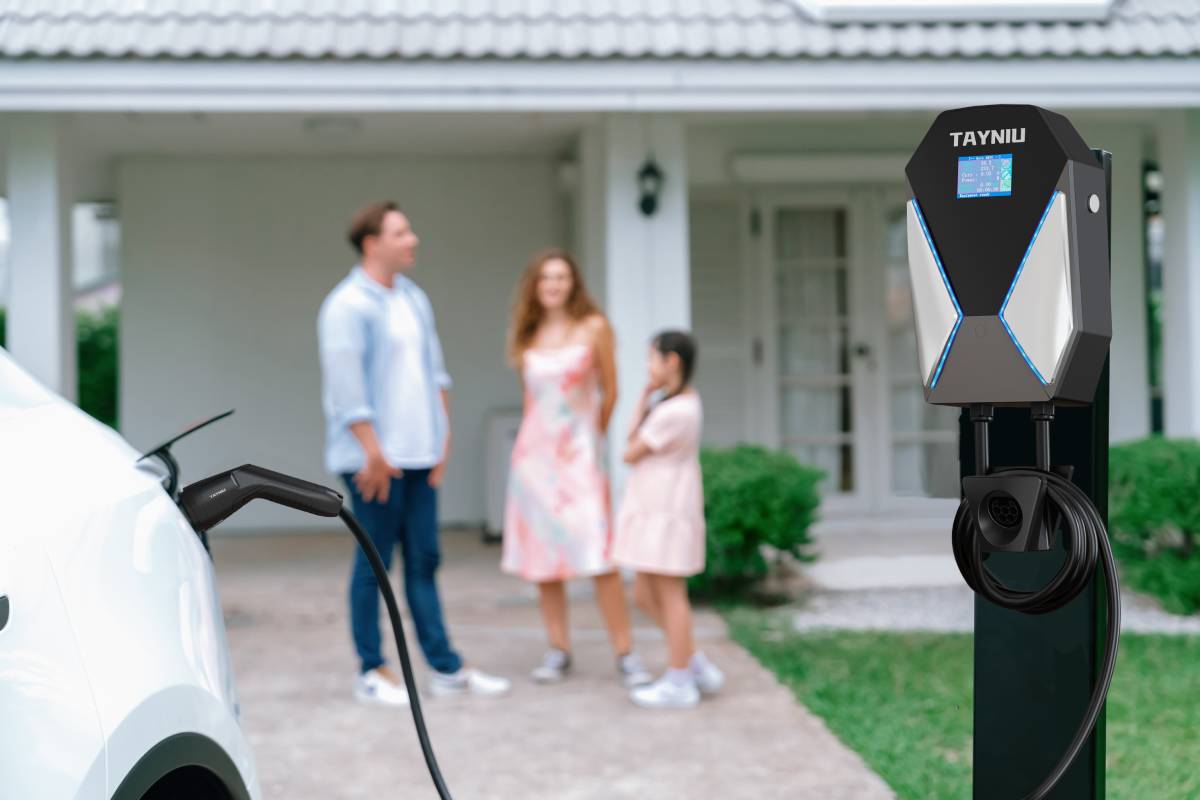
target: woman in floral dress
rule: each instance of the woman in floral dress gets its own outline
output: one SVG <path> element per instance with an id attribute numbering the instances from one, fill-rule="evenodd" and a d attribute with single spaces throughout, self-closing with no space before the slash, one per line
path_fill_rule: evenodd
<path id="1" fill-rule="evenodd" d="M 535 681 L 549 683 L 561 680 L 572 666 L 565 581 L 578 577 L 593 577 L 597 603 L 606 623 L 621 679 L 631 687 L 652 679 L 632 649 L 630 620 L 621 580 L 610 559 L 612 534 L 609 486 L 604 466 L 604 437 L 617 397 L 613 330 L 586 290 L 577 264 L 566 251 L 553 249 L 538 253 L 526 268 L 517 290 L 509 336 L 509 357 L 522 379 L 524 402 L 522 423 L 512 453 L 503 538 L 502 570 L 537 584 L 542 615 L 550 648 L 532 674 Z"/>

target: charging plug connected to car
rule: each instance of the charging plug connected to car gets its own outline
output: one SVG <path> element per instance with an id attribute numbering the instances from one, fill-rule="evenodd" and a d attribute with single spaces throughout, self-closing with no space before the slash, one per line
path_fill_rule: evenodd
<path id="1" fill-rule="evenodd" d="M 330 488 L 252 465 L 242 465 L 190 484 L 179 493 L 178 506 L 197 531 L 205 534 L 252 500 L 261 499 L 319 516 L 340 518 L 353 535 L 366 557 L 376 578 L 385 602 L 399 656 L 405 684 L 410 698 L 410 708 L 422 751 L 432 780 L 442 800 L 450 800 L 451 796 L 438 765 L 427 730 L 414 677 L 412 663 L 405 639 L 400 611 L 380 554 L 354 515 L 343 506 L 342 496 Z"/>
<path id="2" fill-rule="evenodd" d="M 253 500 L 261 499 L 322 517 L 340 517 L 363 551 L 376 578 L 386 606 L 410 702 L 410 708 L 420 745 L 429 773 L 441 800 L 453 800 L 434 754 L 423 715 L 399 607 L 379 552 L 354 515 L 344 506 L 341 493 L 324 486 L 253 465 L 245 465 L 218 473 L 178 489 L 179 465 L 171 453 L 171 446 L 186 436 L 234 413 L 230 410 L 191 426 L 180 434 L 147 451 L 139 460 L 158 459 L 168 471 L 162 484 L 208 549 L 208 532 Z"/>

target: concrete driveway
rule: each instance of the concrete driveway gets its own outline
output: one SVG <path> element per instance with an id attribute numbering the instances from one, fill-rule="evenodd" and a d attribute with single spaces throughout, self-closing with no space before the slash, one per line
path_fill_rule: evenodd
<path id="1" fill-rule="evenodd" d="M 572 617 L 576 670 L 568 681 L 553 687 L 535 686 L 526 676 L 545 648 L 533 589 L 498 572 L 499 548 L 484 546 L 473 532 L 444 533 L 443 599 L 455 644 L 469 661 L 514 679 L 513 694 L 500 700 L 427 698 L 425 706 L 434 745 L 449 786 L 457 799 L 494 798 L 506 800 L 654 798 L 865 799 L 892 797 L 888 787 L 744 651 L 728 639 L 721 618 L 705 610 L 697 615 L 699 642 L 730 677 L 725 692 L 691 712 L 649 712 L 634 707 L 616 681 L 612 658 L 586 581 L 573 586 Z M 359 706 L 351 695 L 356 666 L 347 626 L 346 580 L 355 542 L 346 534 L 214 538 L 213 547 L 241 703 L 243 724 L 255 752 L 264 796 L 270 800 L 332 800 L 338 798 L 434 798 L 408 713 Z M 635 617 L 637 646 L 655 671 L 663 667 L 665 651 L 660 635 L 643 617 Z"/>

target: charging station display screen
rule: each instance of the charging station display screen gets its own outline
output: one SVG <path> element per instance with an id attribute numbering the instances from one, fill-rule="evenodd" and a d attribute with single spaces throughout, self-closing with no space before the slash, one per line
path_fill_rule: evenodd
<path id="1" fill-rule="evenodd" d="M 998 154 L 996 155 L 964 156 L 958 158 L 957 199 L 1006 196 L 1010 196 L 1012 191 L 1013 154 Z"/>

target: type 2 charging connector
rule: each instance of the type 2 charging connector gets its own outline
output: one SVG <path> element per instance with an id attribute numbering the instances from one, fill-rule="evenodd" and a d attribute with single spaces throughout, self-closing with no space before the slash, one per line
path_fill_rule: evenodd
<path id="1" fill-rule="evenodd" d="M 342 496 L 330 488 L 252 465 L 242 465 L 190 484 L 179 493 L 178 502 L 180 509 L 199 534 L 204 534 L 254 499 L 263 499 L 318 516 L 339 517 L 353 535 L 365 555 L 377 581 L 387 609 L 409 698 L 412 717 L 430 776 L 441 800 L 451 800 L 451 795 L 442 775 L 433 750 L 424 719 L 400 612 L 387 572 L 378 550 L 352 513 L 343 506 Z"/>

